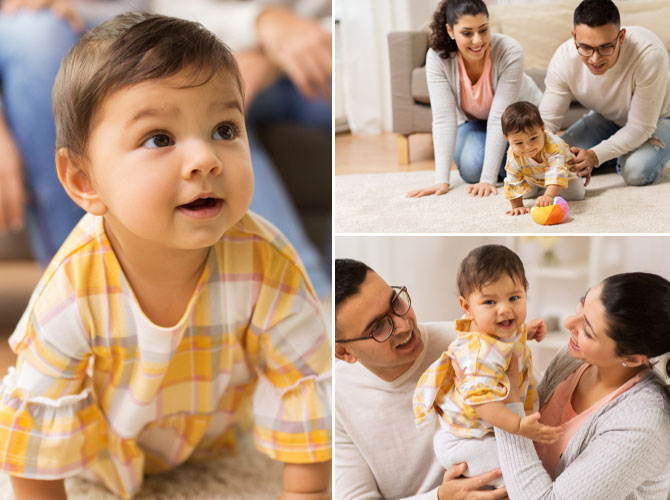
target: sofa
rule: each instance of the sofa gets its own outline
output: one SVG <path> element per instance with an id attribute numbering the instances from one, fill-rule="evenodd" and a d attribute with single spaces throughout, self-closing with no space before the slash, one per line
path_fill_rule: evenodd
<path id="1" fill-rule="evenodd" d="M 428 47 L 429 25 L 428 21 L 423 29 L 416 31 L 392 32 L 388 34 L 393 122 L 392 129 L 397 138 L 399 164 L 408 164 L 410 160 L 409 136 L 416 133 L 430 133 L 432 129 L 432 117 L 425 70 L 425 60 Z M 543 91 L 547 66 L 557 47 L 570 37 L 574 9 L 578 0 L 563 0 L 546 3 L 519 2 L 514 5 L 492 5 L 488 7 L 492 32 L 505 34 L 514 38 L 521 44 L 525 52 L 525 70 Z M 670 2 L 666 0 L 620 0 L 616 2 L 619 9 L 623 26 L 634 25 L 645 27 L 657 33 L 670 53 L 670 31 L 667 27 L 667 21 L 670 17 Z M 573 102 L 562 123 L 563 130 L 579 119 L 587 111 L 578 102 Z"/>

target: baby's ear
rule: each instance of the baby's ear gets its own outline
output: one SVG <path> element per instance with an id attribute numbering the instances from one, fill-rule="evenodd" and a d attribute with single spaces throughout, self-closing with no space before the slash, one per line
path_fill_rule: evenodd
<path id="1" fill-rule="evenodd" d="M 67 193 L 74 202 L 87 212 L 96 215 L 102 215 L 108 210 L 100 198 L 92 182 L 89 174 L 85 165 L 86 161 L 81 155 L 72 151 L 67 148 L 61 148 L 56 153 L 55 158 L 58 176 L 59 179 Z"/>
<path id="2" fill-rule="evenodd" d="M 471 316 L 470 306 L 467 300 L 462 296 L 460 296 L 459 299 L 459 304 L 464 313 L 468 319 L 472 319 Z"/>

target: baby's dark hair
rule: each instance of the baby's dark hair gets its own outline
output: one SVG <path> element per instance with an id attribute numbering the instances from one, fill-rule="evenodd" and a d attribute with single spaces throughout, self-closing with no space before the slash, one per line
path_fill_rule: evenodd
<path id="1" fill-rule="evenodd" d="M 445 59 L 450 57 L 458 51 L 456 43 L 449 35 L 446 27 L 447 23 L 452 30 L 455 23 L 456 25 L 460 18 L 465 15 L 472 15 L 485 14 L 488 19 L 489 14 L 486 5 L 482 0 L 442 0 L 433 14 L 433 18 L 430 26 L 431 32 L 429 43 L 430 47 L 438 53 L 441 58 Z"/>
<path id="2" fill-rule="evenodd" d="M 609 24 L 613 24 L 620 27 L 620 14 L 618 9 L 612 0 L 583 0 L 576 8 L 573 15 L 573 23 L 575 27 L 579 24 L 584 24 L 590 27 L 599 27 Z"/>
<path id="3" fill-rule="evenodd" d="M 614 340 L 616 355 L 620 357 L 631 355 L 641 354 L 651 358 L 670 353 L 670 282 L 657 274 L 638 272 L 613 275 L 604 279 L 600 299 L 605 308 L 609 329 L 608 336 Z M 670 378 L 670 359 L 668 359 L 664 370 Z"/>
<path id="4" fill-rule="evenodd" d="M 518 255 L 508 248 L 502 245 L 485 245 L 474 249 L 464 258 L 459 267 L 457 278 L 457 284 L 460 295 L 465 298 L 473 292 L 479 290 L 486 285 L 499 279 L 504 275 L 508 275 L 512 279 L 520 284 L 527 290 L 528 285 L 523 264 Z"/>
<path id="5" fill-rule="evenodd" d="M 513 133 L 524 132 L 529 132 L 537 127 L 543 127 L 544 124 L 537 106 L 527 101 L 519 101 L 508 106 L 505 110 L 501 118 L 501 123 L 503 134 L 506 137 Z"/>
<path id="6" fill-rule="evenodd" d="M 85 35 L 70 51 L 61 65 L 53 89 L 54 114 L 56 126 L 56 149 L 67 148 L 77 154 L 85 154 L 89 134 L 100 106 L 104 99 L 120 88 L 149 80 L 168 78 L 186 70 L 192 74 L 192 86 L 203 85 L 221 71 L 226 71 L 239 90 L 243 100 L 243 88 L 238 66 L 232 53 L 225 44 L 200 24 L 182 19 L 147 13 L 125 13 L 104 22 Z"/>

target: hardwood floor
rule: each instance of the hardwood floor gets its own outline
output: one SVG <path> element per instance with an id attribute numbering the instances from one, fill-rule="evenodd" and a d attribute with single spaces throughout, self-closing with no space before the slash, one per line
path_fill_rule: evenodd
<path id="1" fill-rule="evenodd" d="M 434 169 L 434 160 L 432 140 L 432 134 L 415 134 L 409 137 L 410 162 L 407 166 L 398 164 L 397 138 L 395 133 L 387 132 L 377 135 L 365 135 L 339 134 L 335 136 L 335 175 L 374 173 L 390 173 Z"/>

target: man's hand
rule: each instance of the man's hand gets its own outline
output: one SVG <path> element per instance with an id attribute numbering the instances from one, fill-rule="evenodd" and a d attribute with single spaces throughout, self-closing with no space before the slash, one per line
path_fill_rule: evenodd
<path id="1" fill-rule="evenodd" d="M 515 207 L 510 209 L 506 211 L 506 214 L 509 215 L 515 216 L 530 213 L 531 209 L 527 207 L 522 206 L 520 207 Z"/>
<path id="2" fill-rule="evenodd" d="M 10 231 L 20 231 L 24 225 L 24 208 L 26 197 L 22 173 L 22 160 L 17 147 L 5 124 L 3 117 L 0 112 L 0 234 Z"/>
<path id="3" fill-rule="evenodd" d="M 415 198 L 432 195 L 441 195 L 446 194 L 449 190 L 449 183 L 438 183 L 432 186 L 425 188 L 421 188 L 413 190 L 407 193 L 405 197 L 411 198 Z"/>
<path id="4" fill-rule="evenodd" d="M 492 194 L 498 195 L 497 188 L 493 185 L 483 182 L 481 182 L 468 186 L 466 193 L 475 196 L 486 197 Z"/>
<path id="5" fill-rule="evenodd" d="M 534 340 L 538 342 L 542 341 L 545 338 L 547 331 L 546 325 L 543 319 L 536 319 L 528 322 L 527 329 L 527 340 Z"/>
<path id="6" fill-rule="evenodd" d="M 562 427 L 553 427 L 539 423 L 540 413 L 536 412 L 531 415 L 521 418 L 519 429 L 519 434 L 527 438 L 541 443 L 550 444 L 556 441 L 563 433 Z"/>
<path id="7" fill-rule="evenodd" d="M 599 163 L 597 156 L 594 151 L 589 149 L 587 150 L 577 147 L 571 147 L 570 150 L 576 157 L 567 161 L 567 163 L 571 166 L 570 170 L 577 173 L 578 177 L 586 177 L 585 187 L 589 184 L 593 168 L 597 167 Z"/>
<path id="8" fill-rule="evenodd" d="M 84 32 L 84 24 L 81 18 L 75 9 L 72 0 L 3 0 L 0 3 L 0 12 L 10 15 L 21 9 L 39 10 L 48 9 L 52 11 L 58 16 L 66 20 L 76 34 Z"/>
<path id="9" fill-rule="evenodd" d="M 438 490 L 438 500 L 495 500 L 507 498 L 507 492 L 505 487 L 500 488 L 493 490 L 479 490 L 485 485 L 499 477 L 501 474 L 501 470 L 497 469 L 475 477 L 465 478 L 460 477 L 467 468 L 466 464 L 462 463 L 450 467 L 445 473 L 443 477 L 443 481 Z"/>
<path id="10" fill-rule="evenodd" d="M 259 93 L 274 82 L 280 76 L 281 72 L 279 68 L 273 63 L 268 58 L 260 49 L 247 49 L 236 54 L 236 58 L 244 86 L 244 96 L 245 110 L 248 110 L 250 104 L 258 93 Z"/>
<path id="11" fill-rule="evenodd" d="M 538 196 L 535 203 L 535 206 L 539 207 L 543 207 L 550 206 L 553 204 L 553 197 L 545 195 Z"/>
<path id="12" fill-rule="evenodd" d="M 332 55 L 332 35 L 317 20 L 302 18 L 285 7 L 269 7 L 258 16 L 256 26 L 259 41 L 262 49 L 271 61 L 284 71 L 300 91 L 310 99 L 320 96 L 330 98 Z"/>

